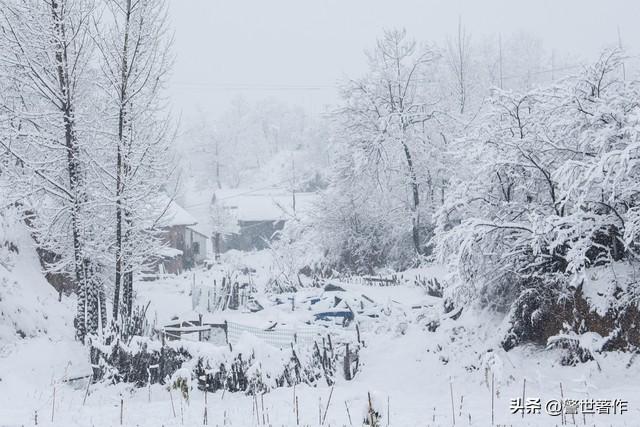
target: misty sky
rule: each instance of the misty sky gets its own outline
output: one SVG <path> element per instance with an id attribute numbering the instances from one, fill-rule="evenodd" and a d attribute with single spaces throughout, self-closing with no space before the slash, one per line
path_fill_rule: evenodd
<path id="1" fill-rule="evenodd" d="M 225 110 L 234 97 L 241 94 L 250 101 L 271 97 L 301 105 L 314 115 L 320 111 L 323 105 L 336 100 L 335 83 L 345 76 L 359 76 L 365 69 L 364 49 L 371 47 L 384 28 L 403 27 L 416 39 L 441 43 L 456 32 L 459 14 L 473 40 L 500 33 L 504 36 L 523 30 L 541 38 L 546 48 L 589 59 L 594 57 L 602 47 L 616 43 L 618 25 L 624 46 L 633 54 L 637 53 L 640 33 L 637 22 L 640 15 L 640 2 L 636 0 L 466 0 L 449 1 L 431 0 L 171 0 L 170 15 L 175 34 L 176 61 L 170 85 L 170 95 L 174 111 L 182 115 L 182 123 L 188 123 L 200 114 L 216 116 Z"/>

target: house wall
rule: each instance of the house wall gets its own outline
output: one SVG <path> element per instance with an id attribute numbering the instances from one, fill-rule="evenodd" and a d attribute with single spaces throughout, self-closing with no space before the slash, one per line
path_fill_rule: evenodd
<path id="1" fill-rule="evenodd" d="M 206 259 L 207 255 L 207 237 L 189 228 L 186 228 L 185 245 L 187 251 L 193 263 L 198 264 L 202 263 Z"/>
<path id="2" fill-rule="evenodd" d="M 172 248 L 178 249 L 182 251 L 182 255 L 171 257 L 160 257 L 153 261 L 154 268 L 155 272 L 171 274 L 178 274 L 187 269 L 193 268 L 194 266 L 203 262 L 207 255 L 206 250 L 207 244 L 205 236 L 183 225 L 177 225 L 164 228 L 159 236 L 162 243 Z"/>
<path id="3" fill-rule="evenodd" d="M 244 251 L 259 250 L 264 249 L 268 246 L 268 242 L 272 241 L 274 234 L 284 228 L 285 221 L 280 220 L 276 221 L 238 221 L 239 232 L 225 236 L 222 240 L 221 250 L 223 252 L 234 249 Z"/>
<path id="4" fill-rule="evenodd" d="M 170 247 L 181 250 L 185 254 L 185 231 L 186 227 L 182 225 L 165 227 L 160 234 L 160 239 L 162 243 Z M 167 257 L 159 257 L 154 263 L 157 272 L 169 274 L 180 274 L 186 267 L 185 259 L 184 255 L 171 258 Z"/>

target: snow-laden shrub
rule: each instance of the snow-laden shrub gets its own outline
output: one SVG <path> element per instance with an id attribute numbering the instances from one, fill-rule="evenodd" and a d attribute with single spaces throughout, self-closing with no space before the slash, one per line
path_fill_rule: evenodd
<path id="1" fill-rule="evenodd" d="M 93 336 L 90 343 L 90 357 L 93 368 L 93 381 L 104 380 L 113 383 L 126 382 L 140 387 L 150 383 L 157 383 L 164 384 L 184 363 L 192 358 L 191 354 L 185 349 L 179 346 L 162 346 L 159 342 L 143 337 L 133 337 L 128 341 L 117 339 L 108 344 L 101 343 L 101 338 Z"/>
<path id="2" fill-rule="evenodd" d="M 592 331 L 604 336 L 616 335 L 605 348 L 630 349 L 637 345 L 636 335 L 624 322 L 635 319 L 639 294 L 637 287 L 623 284 L 613 276 L 599 285 L 602 292 L 614 285 L 620 287 L 619 293 L 607 297 L 620 303 L 610 304 L 607 313 L 598 313 L 592 299 L 581 296 L 583 279 L 590 271 L 622 262 L 637 267 L 640 232 L 640 116 L 640 81 L 622 79 L 620 72 L 623 56 L 617 51 L 608 51 L 592 66 L 579 75 L 552 86 L 521 94 L 498 90 L 492 96 L 480 129 L 463 141 L 466 159 L 461 166 L 471 171 L 451 189 L 439 214 L 434 243 L 437 258 L 451 267 L 451 276 L 445 294 L 460 304 L 478 302 L 485 308 L 506 314 L 507 329 L 502 345 L 507 349 L 524 342 L 546 343 L 548 338 L 562 332 L 566 323 L 577 335 Z"/>
<path id="3" fill-rule="evenodd" d="M 303 383 L 314 386 L 321 383 L 332 385 L 344 359 L 343 349 L 316 345 L 309 347 L 294 345 L 290 348 L 281 349 L 273 347 L 245 332 L 237 344 L 231 347 L 213 345 L 209 343 L 178 341 L 167 342 L 164 346 L 157 341 L 141 337 L 132 337 L 130 341 L 115 340 L 109 344 L 103 344 L 94 336 L 91 348 L 91 360 L 94 367 L 94 380 L 132 383 L 138 386 L 155 383 L 175 385 L 178 377 L 189 373 L 189 381 L 184 382 L 212 392 L 224 389 L 234 392 L 259 393 L 279 387 Z M 352 357 L 357 358 L 357 348 L 352 353 Z"/>

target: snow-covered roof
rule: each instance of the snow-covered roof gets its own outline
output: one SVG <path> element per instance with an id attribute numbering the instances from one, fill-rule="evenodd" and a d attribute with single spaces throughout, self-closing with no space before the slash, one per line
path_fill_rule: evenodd
<path id="1" fill-rule="evenodd" d="M 169 258 L 173 258 L 179 256 L 183 254 L 183 251 L 178 249 L 166 246 L 167 247 L 163 247 L 158 251 L 158 255 Z"/>
<path id="2" fill-rule="evenodd" d="M 231 190 L 219 190 L 215 192 L 215 204 L 221 204 L 226 209 L 228 209 L 230 214 L 239 221 L 269 221 L 286 220 L 296 216 L 304 215 L 308 213 L 317 199 L 316 193 L 295 193 L 295 212 L 293 208 L 293 195 L 284 189 L 275 188 L 266 190 L 237 189 Z"/>
<path id="3" fill-rule="evenodd" d="M 211 201 L 213 197 L 214 191 L 212 188 L 199 189 L 191 188 L 187 188 L 185 192 L 182 196 L 182 200 L 185 208 L 195 217 L 197 224 L 189 227 L 208 237 L 213 234 L 213 230 L 211 210 Z"/>
<path id="4" fill-rule="evenodd" d="M 161 227 L 169 227 L 181 225 L 189 226 L 193 226 L 198 223 L 195 217 L 193 216 L 176 202 L 165 195 L 162 195 L 158 201 L 157 211 L 160 218 L 157 222 L 157 225 Z"/>
<path id="5" fill-rule="evenodd" d="M 196 224 L 187 226 L 187 228 L 192 230 L 199 234 L 204 236 L 208 239 L 211 235 L 211 233 L 208 228 L 204 226 L 200 223 L 199 222 Z"/>

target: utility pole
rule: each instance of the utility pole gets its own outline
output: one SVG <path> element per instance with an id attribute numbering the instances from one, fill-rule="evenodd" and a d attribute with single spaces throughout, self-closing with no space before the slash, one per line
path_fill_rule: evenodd
<path id="1" fill-rule="evenodd" d="M 296 209 L 296 204 L 295 185 L 296 181 L 295 178 L 295 160 L 292 156 L 292 207 L 294 215 L 295 215 Z"/>
<path id="2" fill-rule="evenodd" d="M 501 34 L 499 34 L 499 41 L 498 39 L 499 45 L 499 77 L 500 89 L 503 89 L 503 66 L 502 47 Z"/>
<path id="3" fill-rule="evenodd" d="M 214 136 L 215 158 L 216 166 L 215 164 L 216 176 L 216 181 L 218 189 L 221 189 L 220 174 L 220 170 L 219 149 L 219 140 L 218 138 Z"/>
<path id="4" fill-rule="evenodd" d="M 618 42 L 618 46 L 621 51 L 623 50 L 622 40 L 621 37 L 620 27 L 618 24 L 617 28 Z M 623 80 L 626 80 L 626 73 L 625 64 L 623 61 L 621 65 L 622 69 L 622 74 Z"/>

